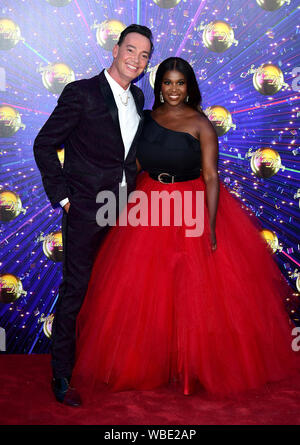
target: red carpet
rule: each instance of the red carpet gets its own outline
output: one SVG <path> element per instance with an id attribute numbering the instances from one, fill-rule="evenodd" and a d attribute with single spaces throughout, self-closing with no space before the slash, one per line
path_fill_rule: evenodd
<path id="1" fill-rule="evenodd" d="M 162 388 L 155 391 L 129 391 L 117 393 L 111 393 L 104 389 L 97 403 L 86 403 L 82 408 L 72 408 L 61 405 L 56 402 L 50 388 L 51 371 L 49 355 L 9 355 L 1 354 L 0 359 L 0 425 L 7 425 L 300 425 L 300 380 L 298 375 L 287 381 L 270 384 L 259 390 L 250 391 L 236 399 L 216 400 L 201 391 L 191 396 L 185 396 L 178 391 L 168 388 Z"/>

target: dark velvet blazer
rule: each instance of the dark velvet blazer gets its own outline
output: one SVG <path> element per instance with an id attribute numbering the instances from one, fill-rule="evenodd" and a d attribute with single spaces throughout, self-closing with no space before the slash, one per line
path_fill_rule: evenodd
<path id="1" fill-rule="evenodd" d="M 41 175 L 45 191 L 53 207 L 67 196 L 81 214 L 94 214 L 99 205 L 96 204 L 96 196 L 99 191 L 110 190 L 117 193 L 124 169 L 129 193 L 135 188 L 136 168 L 136 149 L 137 141 L 141 131 L 143 120 L 144 95 L 138 87 L 131 85 L 131 91 L 136 105 L 137 111 L 141 117 L 138 129 L 126 158 L 124 161 L 124 149 L 118 117 L 118 110 L 110 87 L 103 72 L 92 78 L 71 82 L 64 89 L 58 100 L 57 106 L 36 137 L 34 144 L 34 156 Z M 61 166 L 56 152 L 63 144 L 65 149 L 65 156 L 63 169 Z"/>

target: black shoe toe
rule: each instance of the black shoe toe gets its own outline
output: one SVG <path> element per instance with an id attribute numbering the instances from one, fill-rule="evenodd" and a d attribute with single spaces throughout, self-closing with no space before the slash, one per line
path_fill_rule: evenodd
<path id="1" fill-rule="evenodd" d="M 69 383 L 70 379 L 66 377 L 64 378 L 53 378 L 52 383 L 52 389 L 56 399 L 58 402 L 70 406 L 77 407 L 81 405 L 81 399 L 79 394 L 75 388 L 71 387 Z"/>

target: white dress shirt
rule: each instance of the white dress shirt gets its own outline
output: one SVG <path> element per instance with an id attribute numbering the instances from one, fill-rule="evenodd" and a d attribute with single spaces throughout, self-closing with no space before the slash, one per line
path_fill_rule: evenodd
<path id="1" fill-rule="evenodd" d="M 139 124 L 140 118 L 139 114 L 137 112 L 135 103 L 134 99 L 130 90 L 130 84 L 126 90 L 125 90 L 113 79 L 105 68 L 104 73 L 106 78 L 111 88 L 114 98 L 116 104 L 118 109 L 118 115 L 120 126 L 121 133 L 123 141 L 125 153 L 125 160 L 129 151 L 137 130 Z M 126 186 L 126 179 L 125 172 L 123 169 L 123 174 L 121 186 Z M 68 197 L 60 201 L 61 206 L 64 207 L 65 204 L 69 202 Z"/>

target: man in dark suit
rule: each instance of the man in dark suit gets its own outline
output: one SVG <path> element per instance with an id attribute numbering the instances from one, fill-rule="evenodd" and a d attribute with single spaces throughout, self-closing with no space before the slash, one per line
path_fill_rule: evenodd
<path id="1" fill-rule="evenodd" d="M 58 104 L 36 138 L 34 144 L 34 154 L 37 165 L 40 170 L 45 191 L 52 205 L 60 204 L 63 208 L 62 228 L 64 257 L 63 266 L 63 278 L 59 291 L 52 331 L 52 344 L 51 348 L 53 373 L 52 388 L 57 400 L 70 406 L 79 406 L 81 402 L 78 392 L 70 386 L 70 382 L 75 359 L 75 343 L 76 319 L 85 296 L 95 256 L 107 229 L 98 225 L 96 221 L 96 214 L 99 207 L 95 198 L 100 191 L 109 190 L 115 194 L 118 203 L 119 184 L 126 185 L 128 194 L 135 189 L 136 169 L 136 143 L 142 127 L 144 98 L 142 91 L 130 83 L 141 74 L 146 66 L 153 48 L 151 31 L 146 27 L 138 25 L 131 25 L 122 32 L 118 43 L 113 49 L 113 61 L 111 67 L 92 78 L 77 81 L 67 84 L 58 100 Z M 64 165 L 62 169 L 56 151 L 62 144 L 65 149 Z"/>

